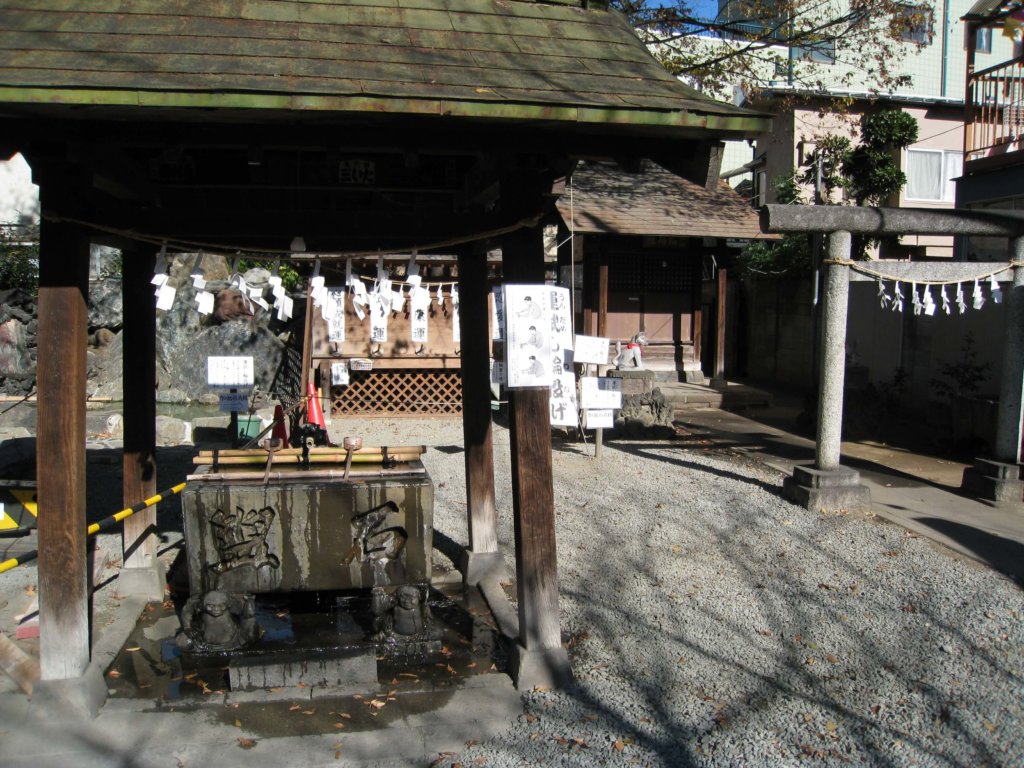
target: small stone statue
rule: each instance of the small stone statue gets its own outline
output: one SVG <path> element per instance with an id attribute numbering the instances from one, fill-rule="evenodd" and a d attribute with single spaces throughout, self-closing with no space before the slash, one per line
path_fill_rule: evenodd
<path id="1" fill-rule="evenodd" d="M 182 629 L 177 638 L 177 644 L 184 649 L 202 652 L 232 650 L 254 642 L 263 634 L 255 620 L 255 595 L 229 593 L 219 590 L 212 590 L 202 595 L 194 595 L 186 602 L 182 615 Z"/>
<path id="2" fill-rule="evenodd" d="M 390 650 L 395 650 L 401 645 L 405 653 L 430 653 L 440 650 L 441 629 L 436 626 L 425 599 L 425 589 L 414 585 L 402 585 L 389 595 L 382 587 L 374 587 L 371 592 L 371 602 L 374 615 L 374 639 Z"/>
<path id="3" fill-rule="evenodd" d="M 648 345 L 648 341 L 644 332 L 640 331 L 632 337 L 631 341 L 627 344 L 624 350 L 620 341 L 616 341 L 616 347 L 615 368 L 618 370 L 628 369 L 643 370 L 642 353 L 643 349 Z"/>

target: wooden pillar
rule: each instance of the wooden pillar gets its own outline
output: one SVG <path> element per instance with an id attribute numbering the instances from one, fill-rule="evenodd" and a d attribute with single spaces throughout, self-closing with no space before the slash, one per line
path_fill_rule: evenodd
<path id="1" fill-rule="evenodd" d="M 558 597 L 557 566 L 548 386 L 509 389 L 511 456 L 519 620 L 519 635 L 512 671 L 520 689 L 542 684 L 563 684 L 572 678 L 567 655 L 561 643 Z M 541 228 L 518 231 L 502 238 L 503 271 L 507 284 L 544 283 L 543 241 Z"/>
<path id="2" fill-rule="evenodd" d="M 608 333 L 609 275 L 609 267 L 606 260 L 602 257 L 598 270 L 598 298 L 597 337 L 607 337 Z M 603 457 L 603 428 L 596 428 L 595 433 L 595 460 Z M 608 365 L 600 365 L 597 372 L 599 376 L 604 376 L 608 370 Z"/>
<path id="3" fill-rule="evenodd" d="M 486 251 L 465 249 L 459 253 L 458 262 L 464 447 L 468 516 L 469 548 L 461 565 L 465 585 L 473 585 L 490 576 L 507 577 L 503 559 L 498 549 L 489 366 L 490 351 L 488 334 L 480 329 L 488 328 L 489 316 Z"/>
<path id="4" fill-rule="evenodd" d="M 127 249 L 122 255 L 122 282 L 124 325 L 123 336 L 123 414 L 124 436 L 123 463 L 123 503 L 127 508 L 157 493 L 155 451 L 156 438 L 155 429 L 156 360 L 155 345 L 156 322 L 155 306 L 150 287 L 155 261 L 154 253 Z M 157 559 L 156 508 L 150 507 L 126 519 L 123 524 L 123 567 L 117 588 L 121 594 L 143 594 L 155 601 L 163 598 L 163 572 Z"/>
<path id="5" fill-rule="evenodd" d="M 703 300 L 703 273 L 702 264 L 698 263 L 693 273 L 694 287 L 692 294 L 693 309 L 691 331 L 693 354 L 694 360 L 700 369 L 700 374 L 703 380 L 702 346 Z"/>
<path id="6" fill-rule="evenodd" d="M 46 218 L 47 213 L 73 215 L 79 201 L 75 186 L 63 178 L 41 184 L 43 218 L 40 233 L 40 284 L 38 298 L 37 421 L 38 534 L 38 587 L 40 611 L 40 656 L 42 680 L 67 680 L 83 676 L 90 660 L 90 629 L 86 526 L 86 466 L 85 433 L 87 320 L 89 243 L 79 227 Z"/>
<path id="7" fill-rule="evenodd" d="M 726 321 L 727 281 L 727 270 L 719 267 L 717 276 L 716 293 L 715 342 L 715 356 L 713 378 L 714 382 L 725 383 L 725 355 Z"/>

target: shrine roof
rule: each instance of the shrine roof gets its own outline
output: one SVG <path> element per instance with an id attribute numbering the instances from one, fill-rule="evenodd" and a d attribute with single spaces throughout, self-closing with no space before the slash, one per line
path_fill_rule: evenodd
<path id="1" fill-rule="evenodd" d="M 326 113 L 463 117 L 503 121 L 644 126 L 672 135 L 712 132 L 749 135 L 768 126 L 766 117 L 704 96 L 673 77 L 652 57 L 622 14 L 599 3 L 505 0 L 100 0 L 0 0 L 0 104 L 8 111 L 29 107 L 71 110 L 131 110 L 137 120 L 139 108 L 174 110 L 178 118 L 218 121 L 231 112 L 280 112 L 302 120 L 322 119 Z"/>
<path id="2" fill-rule="evenodd" d="M 572 193 L 561 196 L 557 205 L 563 220 L 579 234 L 611 234 L 677 237 L 711 237 L 745 239 L 777 239 L 777 235 L 765 235 L 761 231 L 757 212 L 723 180 L 711 190 L 680 177 L 653 163 L 645 163 L 640 173 L 630 173 L 611 163 L 589 163 L 578 166 L 572 177 Z"/>

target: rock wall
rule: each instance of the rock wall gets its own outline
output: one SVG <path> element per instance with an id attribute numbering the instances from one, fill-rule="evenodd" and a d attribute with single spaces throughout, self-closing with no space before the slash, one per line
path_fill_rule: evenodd
<path id="1" fill-rule="evenodd" d="M 217 399 L 206 385 L 207 356 L 254 356 L 256 381 L 261 391 L 291 401 L 298 395 L 305 306 L 305 294 L 293 294 L 295 318 L 282 324 L 274 313 L 253 305 L 254 315 L 247 312 L 203 316 L 198 313 L 190 272 L 196 260 L 195 255 L 182 255 L 171 260 L 168 283 L 178 290 L 171 310 L 156 310 L 157 399 L 162 402 L 186 402 Z M 87 355 L 87 392 L 91 398 L 122 400 L 124 379 L 122 329 L 124 324 L 121 282 L 108 277 L 90 281 L 89 348 Z M 0 293 L 0 392 L 11 395 L 27 394 L 34 387 L 36 351 L 35 300 L 16 292 Z M 204 255 L 201 262 L 207 281 L 207 290 L 230 298 L 229 267 L 224 257 Z M 247 285 L 266 288 L 270 272 L 255 268 L 244 275 Z"/>

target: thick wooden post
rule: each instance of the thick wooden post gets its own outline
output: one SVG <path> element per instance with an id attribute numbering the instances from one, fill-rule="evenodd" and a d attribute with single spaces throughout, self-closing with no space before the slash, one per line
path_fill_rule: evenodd
<path id="1" fill-rule="evenodd" d="M 598 302 L 597 337 L 606 337 L 608 333 L 609 277 L 609 266 L 603 257 L 598 268 Z M 598 427 L 595 431 L 595 459 L 601 459 L 603 452 L 603 429 Z M 608 366 L 598 366 L 598 376 L 604 376 L 607 371 Z"/>
<path id="2" fill-rule="evenodd" d="M 156 356 L 155 351 L 155 307 L 150 286 L 155 260 L 153 253 L 131 250 L 122 253 L 122 282 L 124 319 L 123 342 L 123 414 L 124 436 L 123 463 L 123 499 L 125 508 L 156 494 L 155 431 Z M 151 507 L 126 519 L 123 525 L 123 568 L 119 578 L 118 591 L 123 594 L 141 594 L 158 601 L 163 598 L 164 574 L 157 558 L 156 507 Z"/>
<path id="3" fill-rule="evenodd" d="M 717 277 L 716 289 L 715 342 L 715 354 L 713 379 L 716 383 L 725 384 L 725 354 L 726 320 L 727 282 L 727 270 L 719 267 Z"/>
<path id="4" fill-rule="evenodd" d="M 87 320 L 89 244 L 80 228 L 44 217 L 48 213 L 69 215 L 69 206 L 77 203 L 73 184 L 41 184 L 43 217 L 40 234 L 40 284 L 38 298 L 37 421 L 38 546 L 38 587 L 40 610 L 40 658 L 42 680 L 67 680 L 83 676 L 90 660 L 90 635 L 86 525 L 86 466 L 85 433 Z"/>
<path id="5" fill-rule="evenodd" d="M 469 548 L 461 565 L 465 585 L 474 585 L 489 576 L 507 577 L 502 555 L 498 550 L 490 389 L 488 324 L 489 316 L 486 251 L 463 250 L 458 257 L 459 285 L 459 310 L 461 341 L 461 365 L 463 396 L 463 423 L 468 515 Z"/>
<path id="6" fill-rule="evenodd" d="M 572 679 L 566 650 L 561 645 L 558 593 L 549 402 L 549 387 L 530 387 L 509 389 L 511 455 L 519 620 L 519 635 L 513 666 L 513 674 L 520 689 L 542 684 L 563 684 Z M 502 239 L 503 269 L 506 283 L 542 283 L 544 279 L 543 241 L 541 228 L 518 231 Z"/>

